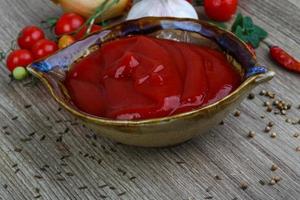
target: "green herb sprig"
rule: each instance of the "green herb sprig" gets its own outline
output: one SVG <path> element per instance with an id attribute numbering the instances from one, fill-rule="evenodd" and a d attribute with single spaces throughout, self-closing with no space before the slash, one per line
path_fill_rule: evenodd
<path id="1" fill-rule="evenodd" d="M 231 31 L 238 37 L 242 40 L 246 42 L 246 43 L 250 43 L 254 48 L 258 48 L 261 41 L 265 39 L 268 35 L 268 33 L 262 28 L 254 24 L 252 18 L 248 16 L 244 16 L 240 13 L 239 13 L 236 18 L 235 21 L 232 26 Z"/>

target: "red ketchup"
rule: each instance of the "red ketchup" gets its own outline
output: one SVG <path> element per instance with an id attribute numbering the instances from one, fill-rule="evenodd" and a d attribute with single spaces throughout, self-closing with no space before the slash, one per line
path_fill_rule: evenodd
<path id="1" fill-rule="evenodd" d="M 225 97 L 239 86 L 241 82 L 241 77 L 233 68 L 222 53 L 212 49 L 191 44 L 166 40 L 143 36 L 135 36 L 118 40 L 104 44 L 101 48 L 73 65 L 66 78 L 65 85 L 69 93 L 74 104 L 81 110 L 90 114 L 111 119 L 128 120 L 148 119 L 168 116 L 197 109 L 209 104 L 211 104 Z"/>

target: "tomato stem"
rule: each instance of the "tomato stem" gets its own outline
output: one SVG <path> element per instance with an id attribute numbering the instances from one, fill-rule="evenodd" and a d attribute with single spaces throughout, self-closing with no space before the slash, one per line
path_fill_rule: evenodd
<path id="1" fill-rule="evenodd" d="M 93 15 L 88 18 L 84 24 L 76 31 L 72 34 L 76 34 L 81 31 L 84 27 L 88 26 L 87 30 L 85 34 L 86 35 L 88 35 L 91 31 L 92 27 L 95 23 L 96 19 L 101 16 L 104 12 L 110 8 L 115 4 L 116 4 L 121 0 L 106 0 L 96 9 Z"/>

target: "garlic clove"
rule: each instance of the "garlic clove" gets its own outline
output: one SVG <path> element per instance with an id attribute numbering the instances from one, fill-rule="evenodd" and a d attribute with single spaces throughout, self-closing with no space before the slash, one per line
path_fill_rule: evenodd
<path id="1" fill-rule="evenodd" d="M 198 17 L 197 13 L 195 9 L 191 4 L 184 0 L 142 0 L 134 5 L 131 9 L 128 15 L 127 20 L 134 19 L 151 16 L 160 17 L 168 17 L 187 18 L 198 19 Z"/>

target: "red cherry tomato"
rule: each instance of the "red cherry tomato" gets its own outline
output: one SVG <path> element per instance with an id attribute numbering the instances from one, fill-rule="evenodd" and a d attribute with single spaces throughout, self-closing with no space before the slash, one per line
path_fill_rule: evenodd
<path id="1" fill-rule="evenodd" d="M 58 50 L 58 45 L 54 42 L 50 40 L 46 39 L 43 39 L 39 41 L 32 47 L 32 53 L 35 60 L 40 59 L 44 57 L 48 56 L 52 54 Z"/>
<path id="2" fill-rule="evenodd" d="M 45 38 L 45 34 L 44 34 L 43 30 L 38 27 L 34 26 L 26 26 L 20 33 L 18 39 L 18 43 L 19 47 L 23 49 L 27 49 L 30 50 L 35 43 L 40 40 Z"/>
<path id="3" fill-rule="evenodd" d="M 210 18 L 217 21 L 226 21 L 230 20 L 234 13 L 236 12 L 238 4 L 238 0 L 204 0 L 204 6 L 206 15 Z"/>
<path id="4" fill-rule="evenodd" d="M 84 24 L 85 20 L 83 17 L 77 14 L 73 13 L 66 13 L 62 15 L 57 22 L 55 28 L 55 33 L 58 37 L 59 36 L 66 34 L 70 34 L 75 31 Z"/>
<path id="5" fill-rule="evenodd" d="M 75 39 L 78 40 L 82 39 L 84 37 L 88 27 L 86 26 L 82 28 L 79 32 L 74 35 Z M 91 33 L 93 33 L 101 30 L 102 28 L 101 26 L 97 25 L 93 25 L 91 29 Z"/>
<path id="6" fill-rule="evenodd" d="M 12 72 L 15 68 L 20 66 L 25 67 L 33 62 L 33 57 L 30 51 L 23 49 L 19 49 L 21 50 L 15 50 L 8 55 L 6 62 L 8 70 Z"/>

